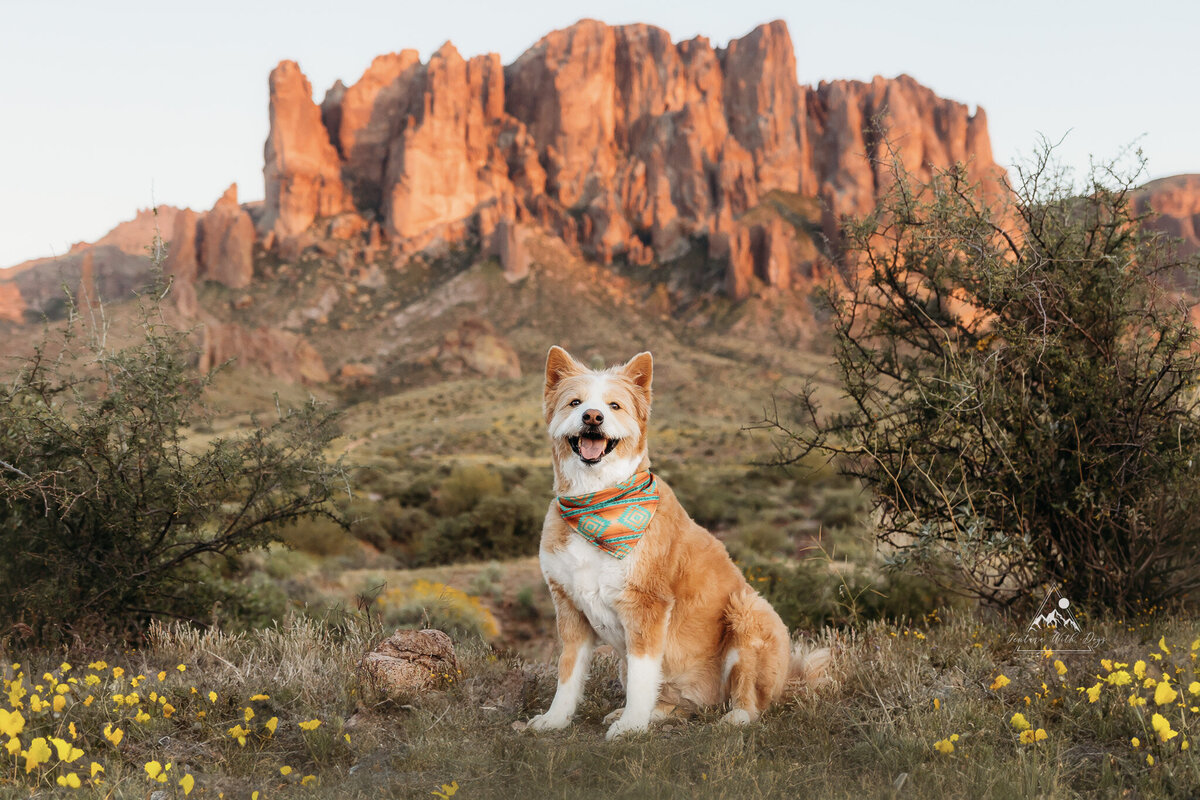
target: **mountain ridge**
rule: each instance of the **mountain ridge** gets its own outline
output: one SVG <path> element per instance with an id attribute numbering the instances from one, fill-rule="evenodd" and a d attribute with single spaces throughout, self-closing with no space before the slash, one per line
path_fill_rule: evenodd
<path id="1" fill-rule="evenodd" d="M 882 158 L 889 143 L 918 178 L 961 161 L 986 191 L 999 191 L 1002 172 L 992 159 L 985 112 L 939 96 L 910 77 L 799 84 L 791 39 L 784 22 L 769 22 L 719 48 L 702 37 L 676 42 L 662 28 L 583 21 L 544 36 L 507 66 L 494 53 L 464 59 L 449 42 L 423 62 L 414 50 L 380 55 L 351 86 L 335 81 L 320 104 L 296 62 L 282 61 L 269 76 L 271 126 L 264 148 L 265 200 L 239 204 L 235 185 L 207 213 L 173 209 L 156 220 L 170 247 L 166 263 L 172 309 L 181 325 L 199 328 L 201 366 L 238 358 L 284 380 L 307 382 L 393 380 L 399 367 L 511 375 L 532 344 L 516 327 L 524 317 L 489 307 L 502 302 L 535 302 L 546 292 L 519 289 L 540 276 L 562 307 L 572 291 L 598 295 L 617 289 L 656 319 L 725 326 L 732 334 L 795 342 L 811 340 L 814 326 L 807 296 L 836 273 L 837 239 L 841 218 L 869 213 L 889 180 Z M 14 325 L 52 311 L 63 283 L 77 294 L 117 301 L 148 274 L 147 261 L 112 240 L 0 279 L 0 319 Z M 373 324 L 388 330 L 387 341 L 360 333 Z M 420 304 L 434 296 L 440 319 Z M 416 320 L 425 326 L 419 337 L 404 329 Z"/>

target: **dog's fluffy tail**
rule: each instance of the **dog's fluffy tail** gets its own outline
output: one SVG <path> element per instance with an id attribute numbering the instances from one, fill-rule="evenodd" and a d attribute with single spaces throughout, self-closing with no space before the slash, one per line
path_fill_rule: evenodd
<path id="1" fill-rule="evenodd" d="M 800 643 L 793 647 L 785 692 L 790 695 L 819 685 L 829 680 L 829 670 L 832 659 L 832 650 L 827 647 L 816 648 Z"/>

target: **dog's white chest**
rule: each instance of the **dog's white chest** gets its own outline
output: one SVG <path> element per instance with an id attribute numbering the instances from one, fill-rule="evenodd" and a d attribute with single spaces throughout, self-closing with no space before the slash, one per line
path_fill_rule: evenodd
<path id="1" fill-rule="evenodd" d="M 621 654 L 625 649 L 625 631 L 616 609 L 617 601 L 626 586 L 627 577 L 639 550 L 635 547 L 625 559 L 618 559 L 602 551 L 573 533 L 566 548 L 553 552 L 543 551 L 539 557 L 544 577 L 562 586 L 576 606 L 586 617 L 602 641 L 612 646 Z"/>

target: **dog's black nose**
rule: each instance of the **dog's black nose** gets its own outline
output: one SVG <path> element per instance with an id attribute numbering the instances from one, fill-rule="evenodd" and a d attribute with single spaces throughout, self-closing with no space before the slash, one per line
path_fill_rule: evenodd
<path id="1" fill-rule="evenodd" d="M 603 415 L 599 409 L 586 409 L 583 414 L 583 424 L 596 426 L 600 425 L 604 419 Z"/>

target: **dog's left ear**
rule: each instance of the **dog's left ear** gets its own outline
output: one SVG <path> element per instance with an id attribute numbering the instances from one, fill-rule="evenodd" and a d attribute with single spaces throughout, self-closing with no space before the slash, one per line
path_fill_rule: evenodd
<path id="1" fill-rule="evenodd" d="M 648 401 L 650 400 L 653 371 L 653 359 L 651 353 L 647 351 L 638 354 L 623 366 L 623 372 L 643 393 Z"/>

